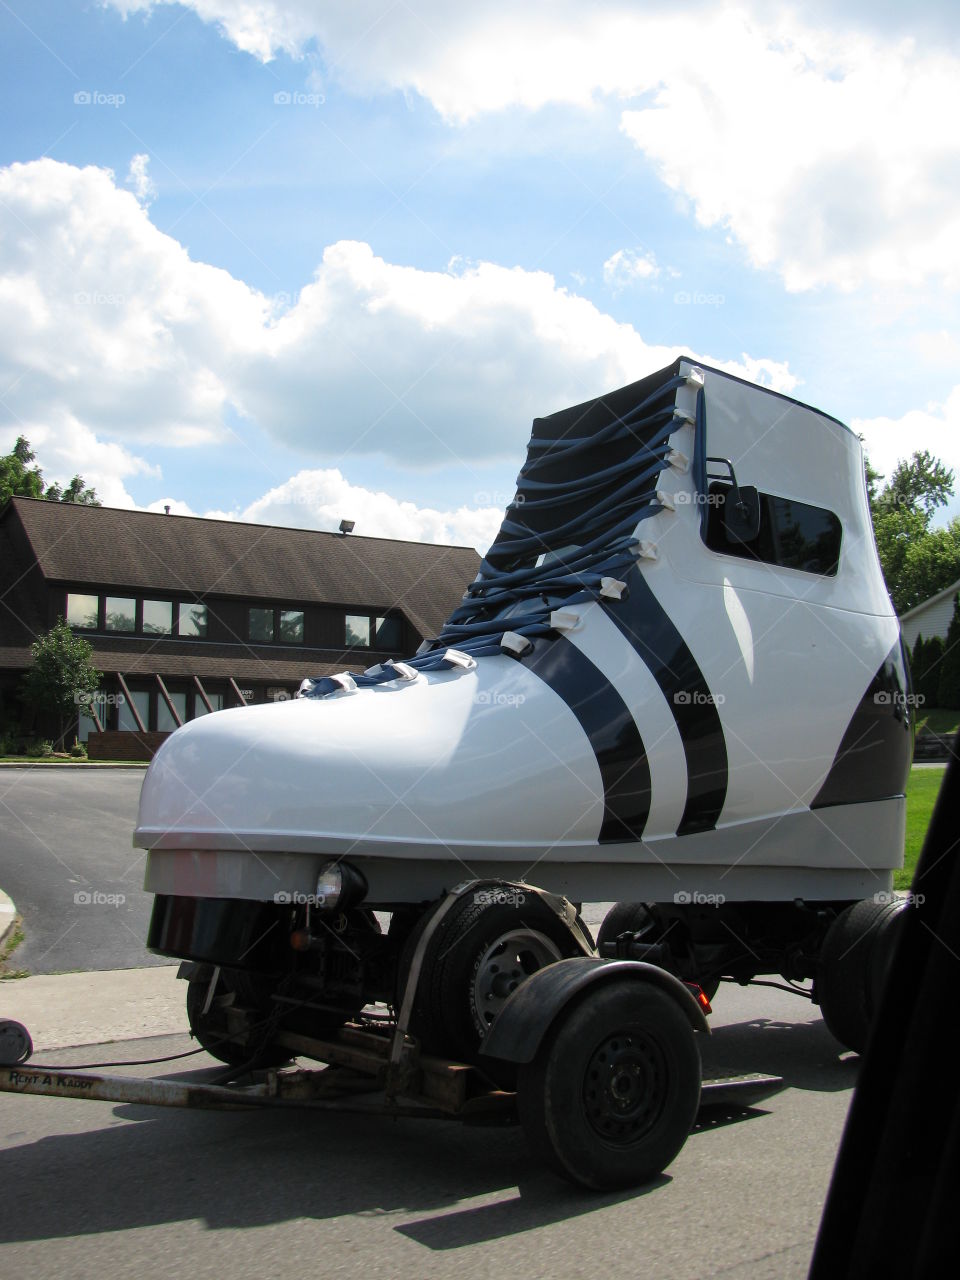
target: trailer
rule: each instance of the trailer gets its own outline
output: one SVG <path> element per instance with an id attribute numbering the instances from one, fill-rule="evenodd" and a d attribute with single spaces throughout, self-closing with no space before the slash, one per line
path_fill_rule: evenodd
<path id="1" fill-rule="evenodd" d="M 226 1069 L 224 1082 L 191 1082 L 31 1064 L 33 1048 L 29 1031 L 16 1021 L 0 1021 L 0 1092 L 163 1107 L 222 1110 L 281 1109 L 325 1110 L 397 1118 L 448 1120 L 475 1126 L 522 1126 L 537 1156 L 571 1181 L 599 1191 L 636 1184 L 656 1176 L 675 1157 L 693 1128 L 760 1103 L 783 1087 L 782 1077 L 758 1074 L 701 1081 L 692 1017 L 685 1017 L 675 996 L 662 996 L 661 981 L 641 962 L 598 962 L 586 970 L 575 960 L 553 965 L 552 994 L 542 988 L 536 998 L 554 1010 L 549 1036 L 528 1063 L 517 1062 L 518 1077 L 512 1090 L 497 1083 L 507 1059 L 501 1059 L 493 1070 L 427 1055 L 397 1022 L 373 1020 L 350 1022 L 324 1040 L 280 1030 L 269 1042 L 289 1055 L 291 1066 L 259 1068 L 254 1058 L 247 1066 Z M 582 1081 L 570 1067 L 570 1036 L 578 1035 L 584 1007 L 577 995 L 599 981 L 608 1018 L 606 1050 L 595 1054 Z M 530 1010 L 524 1000 L 503 1023 L 502 1053 L 524 1056 L 533 1039 L 522 1031 Z M 649 1020 L 632 1028 L 610 1014 L 625 994 Z M 555 1088 L 565 1082 L 580 1090 L 584 1106 L 568 1112 L 569 1099 Z M 679 1012 L 668 1035 L 656 1017 L 665 1007 Z M 605 1057 L 603 1079 L 592 1078 Z M 587 1140 L 577 1120 L 581 1110 Z"/>
<path id="2" fill-rule="evenodd" d="M 782 1088 L 782 1078 L 760 1074 L 703 1081 L 698 1039 L 708 1033 L 709 1000 L 702 989 L 647 961 L 601 957 L 590 949 L 571 903 L 528 885 L 527 892 L 582 944 L 581 954 L 552 961 L 528 975 L 507 970 L 502 975 L 508 991 L 473 1061 L 455 1060 L 427 1052 L 411 1027 L 426 958 L 447 915 L 476 898 L 478 881 L 465 881 L 448 892 L 419 934 L 409 959 L 401 1000 L 385 1011 L 367 1010 L 321 1037 L 297 1029 L 298 1004 L 277 996 L 269 1013 L 242 1004 L 237 988 L 219 997 L 220 972 L 201 979 L 196 963 L 182 963 L 178 975 L 189 982 L 187 1005 L 199 1044 L 227 1065 L 214 1083 L 94 1074 L 84 1069 L 29 1065 L 34 1050 L 28 1030 L 14 1021 L 0 1021 L 0 1091 L 148 1105 L 224 1109 L 300 1107 L 409 1118 L 456 1120 L 469 1125 L 521 1125 L 535 1155 L 556 1173 L 582 1186 L 602 1190 L 633 1186 L 655 1177 L 673 1161 L 703 1112 L 752 1106 Z M 219 1020 L 213 1025 L 209 1016 L 216 1000 Z M 319 1011 L 312 1007 L 307 1014 L 315 1025 Z M 321 1065 L 302 1069 L 300 1059 Z"/>

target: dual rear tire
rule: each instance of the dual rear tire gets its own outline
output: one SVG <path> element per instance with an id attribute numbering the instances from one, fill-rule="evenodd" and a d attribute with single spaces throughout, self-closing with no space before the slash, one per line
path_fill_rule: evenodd
<path id="1" fill-rule="evenodd" d="M 816 982 L 816 994 L 824 1021 L 831 1033 L 846 1047 L 860 1053 L 864 1051 L 874 1019 L 879 1007 L 907 904 L 905 900 L 882 902 L 869 899 L 851 904 L 842 911 L 829 926 L 820 954 Z"/>

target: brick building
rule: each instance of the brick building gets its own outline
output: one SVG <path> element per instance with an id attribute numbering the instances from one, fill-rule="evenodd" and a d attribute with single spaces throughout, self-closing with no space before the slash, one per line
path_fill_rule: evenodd
<path id="1" fill-rule="evenodd" d="M 31 660 L 30 644 L 62 616 L 93 645 L 95 665 L 104 673 L 102 698 L 79 722 L 80 738 L 90 740 L 90 753 L 128 756 L 155 746 L 157 738 L 192 717 L 231 706 L 291 696 L 305 676 L 363 669 L 385 658 L 412 654 L 423 639 L 436 633 L 478 570 L 479 557 L 472 549 L 251 524 L 11 498 L 0 513 L 0 727 L 22 715 L 15 688 Z"/>

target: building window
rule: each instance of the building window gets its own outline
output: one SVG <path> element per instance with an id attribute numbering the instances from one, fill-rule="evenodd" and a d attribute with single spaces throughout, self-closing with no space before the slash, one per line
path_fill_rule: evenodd
<path id="1" fill-rule="evenodd" d="M 144 599 L 142 605 L 142 631 L 146 634 L 170 636 L 172 632 L 172 625 L 173 609 L 172 602 Z"/>
<path id="2" fill-rule="evenodd" d="M 394 614 L 393 616 L 378 616 L 375 620 L 375 643 L 377 648 L 392 651 L 399 651 L 403 645 L 403 634 L 402 619 Z"/>
<path id="3" fill-rule="evenodd" d="M 130 695 L 146 731 L 150 729 L 150 692 L 143 690 L 132 690 Z M 134 713 L 122 694 L 118 703 L 118 729 L 122 731 L 134 732 L 139 730 Z"/>
<path id="4" fill-rule="evenodd" d="M 345 624 L 345 642 L 347 646 L 370 648 L 370 617 L 359 615 L 346 615 Z"/>
<path id="5" fill-rule="evenodd" d="M 206 604 L 190 602 L 192 603 L 180 603 L 178 611 L 178 632 L 181 637 L 194 638 L 204 638 L 207 634 L 207 626 L 208 618 Z"/>
<path id="6" fill-rule="evenodd" d="M 304 640 L 304 614 L 302 610 L 279 610 L 279 638 L 281 643 L 302 644 Z"/>
<path id="7" fill-rule="evenodd" d="M 157 697 L 157 730 L 163 732 L 172 732 L 178 727 L 174 717 L 162 696 Z M 180 718 L 181 724 L 186 722 L 187 716 L 187 693 L 182 691 L 168 691 L 170 698 Z"/>
<path id="8" fill-rule="evenodd" d="M 207 697 L 211 705 L 213 711 L 218 711 L 223 709 L 224 705 L 224 694 L 207 690 Z M 208 714 L 208 710 L 198 691 L 194 696 L 194 719 L 203 715 Z"/>
<path id="9" fill-rule="evenodd" d="M 274 639 L 274 610 L 270 608 L 249 608 L 248 613 L 248 639 L 254 643 L 272 643 Z"/>
<path id="10" fill-rule="evenodd" d="M 67 593 L 66 620 L 71 627 L 83 629 L 96 629 L 98 625 L 99 599 L 97 595 L 73 593 Z"/>
<path id="11" fill-rule="evenodd" d="M 97 731 L 96 722 L 91 714 L 81 711 L 79 715 L 77 736 L 79 740 L 84 743 L 88 741 L 90 734 Z M 98 691 L 86 705 L 95 710 L 102 726 L 107 726 L 107 709 L 106 694 Z"/>
<path id="12" fill-rule="evenodd" d="M 136 628 L 136 600 L 132 598 L 117 597 L 107 596 L 105 604 L 105 630 L 117 632 L 134 632 Z"/>

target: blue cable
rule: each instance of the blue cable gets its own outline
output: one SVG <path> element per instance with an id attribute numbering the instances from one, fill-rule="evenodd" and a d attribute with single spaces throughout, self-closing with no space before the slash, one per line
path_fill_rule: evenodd
<path id="1" fill-rule="evenodd" d="M 500 530 L 463 598 L 438 635 L 400 665 L 387 661 L 364 673 L 348 676 L 357 687 L 372 687 L 405 677 L 409 668 L 416 672 L 450 669 L 458 664 L 446 654 L 452 648 L 474 659 L 502 653 L 501 641 L 507 630 L 531 639 L 554 632 L 549 616 L 559 604 L 570 605 L 598 598 L 603 578 L 614 578 L 634 562 L 640 547 L 634 531 L 639 522 L 662 510 L 651 483 L 666 465 L 670 436 L 679 424 L 674 405 L 662 406 L 663 397 L 687 381 L 677 374 L 629 412 L 587 438 L 532 438 L 528 447 L 528 457 L 518 477 L 516 496 L 508 507 Z M 584 449 L 621 442 L 632 436 L 639 448 L 626 459 L 588 475 L 553 481 L 534 478 L 533 473 L 568 461 Z M 521 521 L 525 510 L 541 511 L 583 499 L 619 479 L 623 483 L 576 516 L 539 533 Z M 699 489 L 704 481 L 704 400 L 702 387 L 697 391 L 694 478 Z M 320 698 L 344 688 L 339 677 L 320 677 L 303 684 L 300 696 Z M 549 563 L 516 566 L 516 560 L 540 549 L 551 555 Z M 658 401 L 662 407 L 645 412 Z"/>

